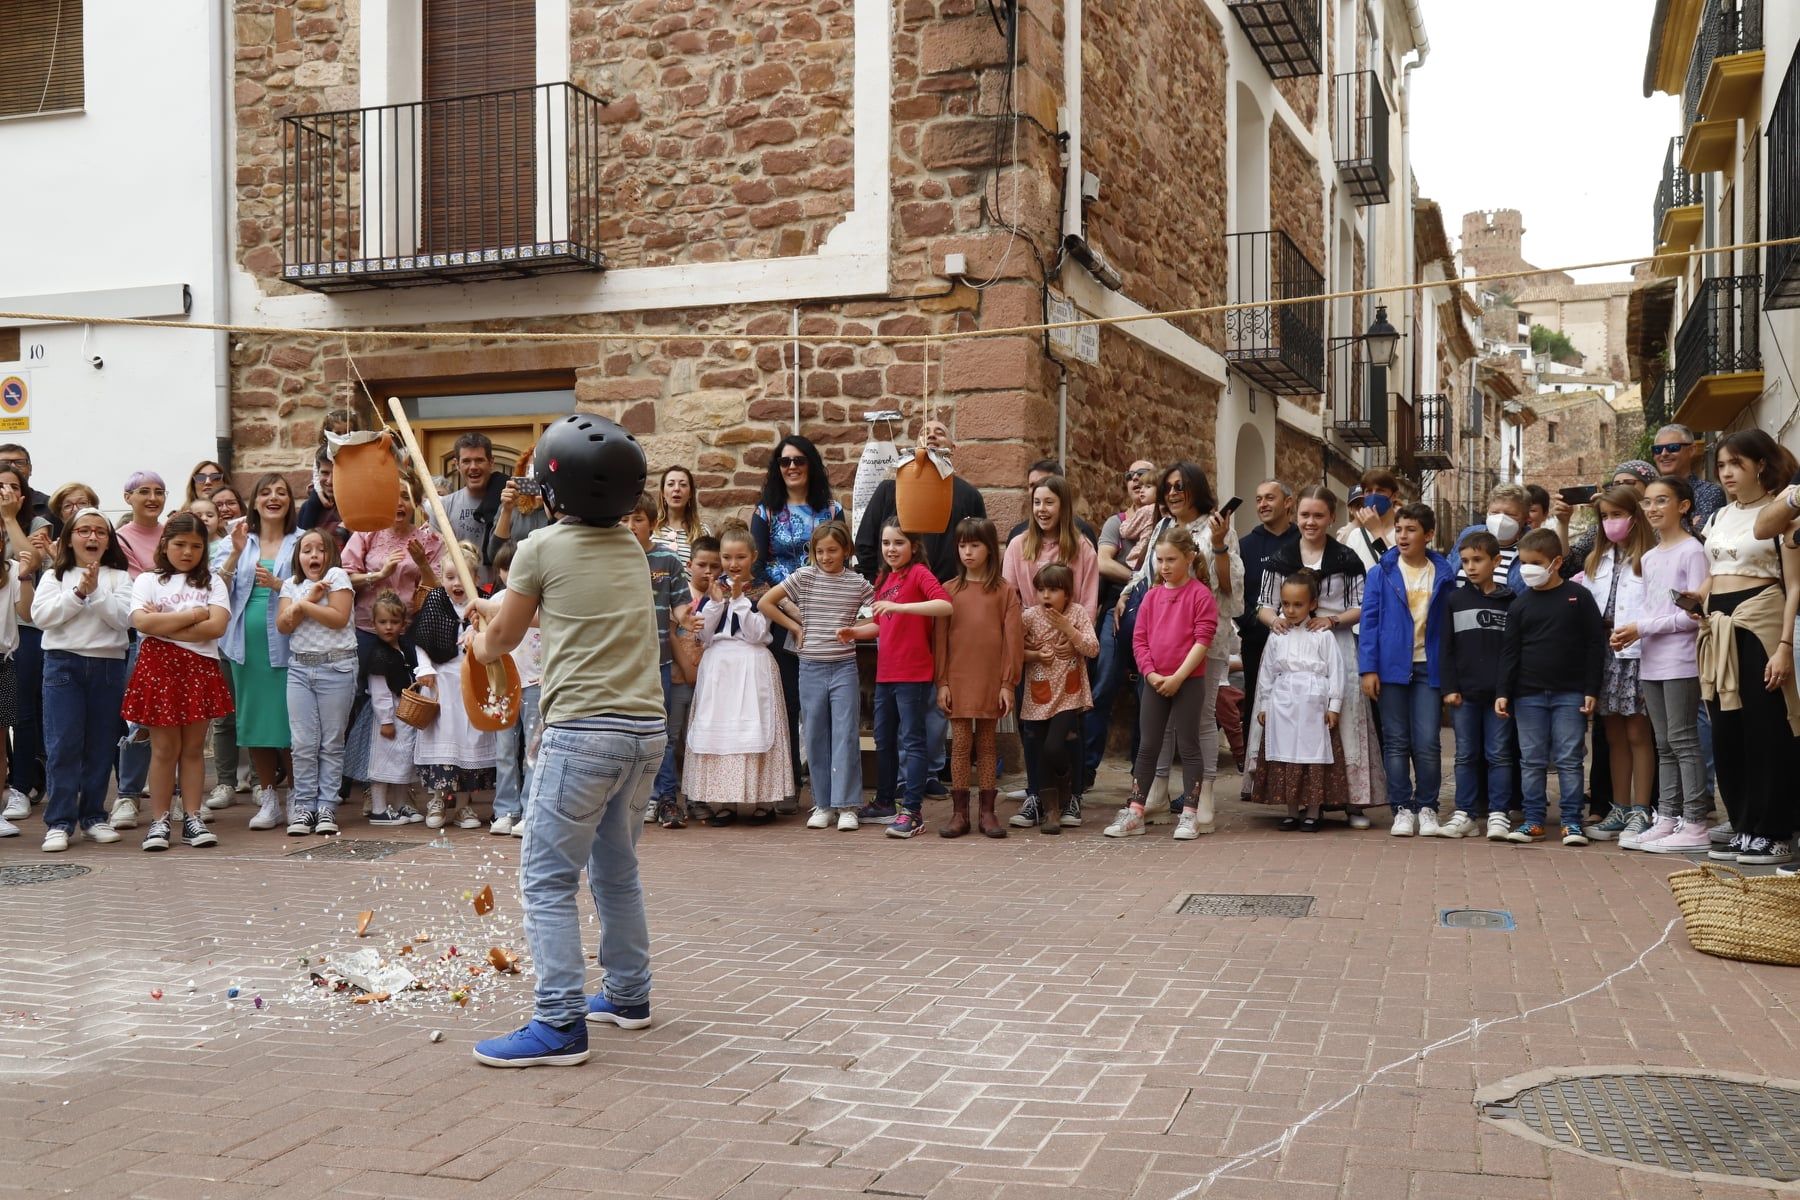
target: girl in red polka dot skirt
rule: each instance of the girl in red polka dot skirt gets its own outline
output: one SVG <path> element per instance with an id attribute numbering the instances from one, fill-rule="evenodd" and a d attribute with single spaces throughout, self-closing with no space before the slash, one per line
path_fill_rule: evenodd
<path id="1" fill-rule="evenodd" d="M 189 798 L 190 811 L 183 821 L 182 841 L 193 848 L 218 844 L 199 816 L 198 800 L 204 793 L 204 742 L 210 720 L 231 715 L 235 709 L 218 664 L 218 638 L 225 632 L 231 614 L 227 587 L 208 567 L 206 529 L 195 515 L 182 512 L 164 524 L 156 551 L 155 569 L 141 574 L 132 586 L 131 619 L 142 640 L 121 710 L 125 719 L 150 729 L 152 754 L 149 781 L 153 819 L 143 842 L 144 851 L 168 850 L 171 836 L 170 812 L 178 767 L 183 796 Z"/>

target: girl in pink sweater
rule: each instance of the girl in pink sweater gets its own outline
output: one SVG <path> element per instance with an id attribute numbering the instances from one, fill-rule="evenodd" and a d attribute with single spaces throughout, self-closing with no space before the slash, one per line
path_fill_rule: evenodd
<path id="1" fill-rule="evenodd" d="M 1197 549 L 1187 528 L 1173 524 L 1159 536 L 1153 550 L 1157 581 L 1141 602 L 1133 637 L 1134 658 L 1145 680 L 1140 699 L 1140 744 L 1130 801 L 1104 833 L 1111 838 L 1144 834 L 1144 795 L 1152 783 L 1166 731 L 1173 725 L 1187 780 L 1197 783 L 1202 777 L 1200 726 L 1207 675 L 1205 660 L 1219 630 L 1218 604 L 1211 590 L 1193 576 Z M 1171 808 L 1178 818 L 1174 838 L 1192 841 L 1199 835 L 1198 812 L 1186 795 L 1172 799 Z"/>

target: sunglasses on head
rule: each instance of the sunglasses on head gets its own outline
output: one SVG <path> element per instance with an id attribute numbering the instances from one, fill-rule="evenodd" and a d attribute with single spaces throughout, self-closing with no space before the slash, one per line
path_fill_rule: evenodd
<path id="1" fill-rule="evenodd" d="M 1677 443 L 1655 444 L 1651 447 L 1653 456 L 1658 456 L 1677 453 L 1695 443 L 1689 442 L 1675 442 Z"/>
<path id="2" fill-rule="evenodd" d="M 808 465 L 808 460 L 804 457 L 790 456 L 783 456 L 778 460 L 781 467 L 785 469 L 804 467 Z"/>

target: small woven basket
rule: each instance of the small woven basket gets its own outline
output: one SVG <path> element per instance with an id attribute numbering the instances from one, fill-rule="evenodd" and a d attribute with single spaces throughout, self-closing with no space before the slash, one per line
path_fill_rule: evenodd
<path id="1" fill-rule="evenodd" d="M 1669 875 L 1668 885 L 1681 911 L 1690 943 L 1699 951 L 1724 958 L 1777 965 L 1800 966 L 1800 877 L 1747 877 L 1731 867 L 1705 864 Z"/>
<path id="2" fill-rule="evenodd" d="M 402 691 L 396 702 L 395 710 L 397 718 L 411 726 L 422 730 L 430 727 L 439 715 L 439 702 L 419 689 L 436 689 L 431 681 L 421 680 Z"/>

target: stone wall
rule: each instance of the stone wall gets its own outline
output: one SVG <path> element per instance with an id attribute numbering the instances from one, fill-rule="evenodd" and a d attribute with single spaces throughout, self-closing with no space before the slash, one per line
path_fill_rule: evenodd
<path id="1" fill-rule="evenodd" d="M 1566 486 L 1605 483 L 1615 464 L 1635 454 L 1635 443 L 1621 447 L 1618 415 L 1599 392 L 1553 397 L 1539 396 L 1532 402 L 1539 419 L 1525 430 L 1523 441 L 1524 479 L 1551 489 Z"/>
<path id="2" fill-rule="evenodd" d="M 1286 232 L 1310 263 L 1323 275 L 1325 264 L 1323 227 L 1324 211 L 1318 165 L 1280 121 L 1270 123 L 1269 147 L 1270 187 L 1269 209 L 1273 228 Z"/>
<path id="3" fill-rule="evenodd" d="M 1302 487 L 1324 481 L 1324 471 L 1319 444 L 1312 438 L 1279 421 L 1276 425 L 1274 464 L 1275 476 L 1297 491 Z"/>

